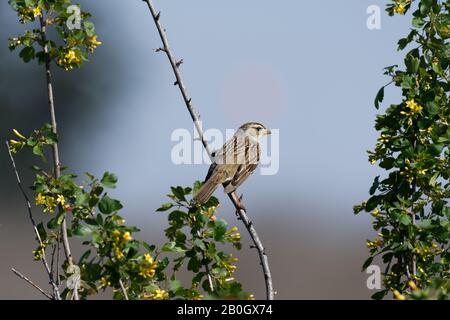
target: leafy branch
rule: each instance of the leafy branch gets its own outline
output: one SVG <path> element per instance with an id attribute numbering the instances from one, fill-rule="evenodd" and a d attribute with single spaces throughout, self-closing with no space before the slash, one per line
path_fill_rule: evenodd
<path id="1" fill-rule="evenodd" d="M 422 299 L 435 297 L 440 299 L 448 297 L 450 278 L 450 256 L 449 252 L 450 228 L 450 208 L 447 201 L 450 196 L 450 168 L 449 164 L 450 126 L 449 74 L 450 62 L 449 45 L 450 31 L 450 5 L 448 1 L 428 0 L 416 0 L 417 8 L 412 13 L 412 28 L 408 35 L 398 41 L 398 51 L 411 47 L 405 55 L 403 68 L 396 65 L 385 68 L 384 74 L 392 78 L 390 83 L 400 88 L 403 96 L 402 101 L 396 104 L 392 104 L 376 118 L 375 129 L 381 133 L 374 150 L 368 151 L 370 162 L 386 170 L 386 178 L 376 177 L 369 192 L 371 197 L 366 201 L 354 207 L 355 214 L 364 211 L 368 212 L 374 217 L 373 226 L 378 235 L 375 239 L 366 241 L 371 254 L 363 265 L 363 269 L 367 268 L 379 254 L 386 267 L 384 274 L 384 289 L 371 296 L 376 299 L 381 299 L 390 292 L 397 299 Z M 404 15 L 414 8 L 414 0 L 391 0 L 387 7 L 389 15 Z M 384 85 L 375 98 L 375 109 L 379 108 L 384 99 Z M 432 291 L 438 292 L 435 296 Z"/>

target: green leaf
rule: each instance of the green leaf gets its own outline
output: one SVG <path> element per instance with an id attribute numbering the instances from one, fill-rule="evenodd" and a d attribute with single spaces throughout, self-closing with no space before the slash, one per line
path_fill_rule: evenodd
<path id="1" fill-rule="evenodd" d="M 421 28 L 424 24 L 425 23 L 422 17 L 418 16 L 416 17 L 414 17 L 412 21 L 412 25 L 416 28 Z"/>
<path id="2" fill-rule="evenodd" d="M 206 247 L 204 242 L 202 241 L 204 240 L 197 239 L 195 240 L 194 241 L 194 245 L 198 247 L 203 251 L 206 251 Z"/>
<path id="3" fill-rule="evenodd" d="M 378 109 L 379 109 L 380 103 L 383 102 L 384 98 L 384 91 L 385 87 L 383 86 L 378 92 L 376 96 L 374 104 L 375 104 L 375 108 Z"/>
<path id="4" fill-rule="evenodd" d="M 25 63 L 28 63 L 30 60 L 34 59 L 35 55 L 35 49 L 31 46 L 29 46 L 22 49 L 19 55 Z"/>
<path id="5" fill-rule="evenodd" d="M 377 292 L 370 297 L 375 300 L 379 300 L 383 299 L 386 294 L 387 294 L 388 290 L 384 290 Z"/>
<path id="6" fill-rule="evenodd" d="M 373 210 L 378 206 L 379 202 L 379 196 L 372 196 L 367 202 L 365 208 L 366 211 L 369 212 Z"/>
<path id="7" fill-rule="evenodd" d="M 187 268 L 189 271 L 198 272 L 200 270 L 201 264 L 200 260 L 195 256 L 191 258 L 190 257 Z"/>
<path id="8" fill-rule="evenodd" d="M 193 191 L 193 195 L 196 195 L 197 193 L 200 189 L 202 185 L 202 182 L 201 182 L 197 180 L 197 181 L 194 182 Z"/>
<path id="9" fill-rule="evenodd" d="M 91 196 L 87 193 L 83 192 L 80 190 L 80 192 L 77 192 L 75 196 L 75 205 L 78 206 L 84 206 L 88 205 L 90 197 Z"/>
<path id="10" fill-rule="evenodd" d="M 172 194 L 178 199 L 181 200 L 185 201 L 186 200 L 184 196 L 185 195 L 184 190 L 182 187 L 178 186 L 176 187 L 171 187 Z"/>
<path id="11" fill-rule="evenodd" d="M 164 204 L 159 208 L 155 211 L 160 212 L 166 211 L 173 207 L 173 204 L 171 203 L 166 203 Z"/>
<path id="12" fill-rule="evenodd" d="M 41 157 L 42 158 L 44 158 L 44 154 L 42 145 L 40 144 L 36 144 L 33 148 L 33 154 L 34 154 Z"/>
<path id="13" fill-rule="evenodd" d="M 431 178 L 429 182 L 429 185 L 433 187 L 436 185 L 437 178 L 439 177 L 439 172 L 436 172 Z"/>
<path id="14" fill-rule="evenodd" d="M 65 211 L 61 210 L 57 215 L 56 217 L 56 221 L 57 225 L 61 225 L 63 221 L 65 218 Z"/>
<path id="15" fill-rule="evenodd" d="M 389 170 L 394 166 L 395 160 L 394 158 L 390 157 L 389 158 L 385 158 L 384 160 L 380 162 L 379 166 L 384 169 Z"/>
<path id="16" fill-rule="evenodd" d="M 83 224 L 79 224 L 73 231 L 73 233 L 75 236 L 84 237 L 92 233 L 93 230 L 88 226 Z"/>
<path id="17" fill-rule="evenodd" d="M 419 66 L 420 62 L 418 58 L 411 56 L 413 55 L 408 55 L 406 59 L 405 60 L 405 64 L 407 67 L 407 69 L 408 73 L 413 74 L 417 73 Z"/>
<path id="18" fill-rule="evenodd" d="M 47 238 L 47 233 L 44 226 L 42 222 L 38 224 L 36 228 L 37 228 L 39 235 L 41 238 L 41 240 L 46 240 Z"/>
<path id="19" fill-rule="evenodd" d="M 113 199 L 105 195 L 100 201 L 98 205 L 100 211 L 104 214 L 110 214 L 119 210 L 123 208 L 123 207 L 119 200 Z"/>
<path id="20" fill-rule="evenodd" d="M 373 258 L 372 256 L 368 258 L 364 263 L 362 267 L 362 271 L 366 270 L 368 266 L 369 267 L 372 263 L 373 262 Z"/>
<path id="21" fill-rule="evenodd" d="M 213 237 L 215 241 L 217 241 L 221 242 L 224 240 L 224 236 L 227 230 L 227 224 L 224 220 L 216 221 L 213 232 Z"/>
<path id="22" fill-rule="evenodd" d="M 54 218 L 50 219 L 47 223 L 47 227 L 48 229 L 52 229 L 52 230 L 57 228 L 59 226 L 56 219 L 57 218 Z"/>
<path id="23" fill-rule="evenodd" d="M 86 21 L 83 23 L 86 34 L 90 37 L 95 36 L 95 27 L 93 23 L 89 21 Z"/>
<path id="24" fill-rule="evenodd" d="M 182 287 L 181 283 L 180 281 L 175 279 L 171 279 L 169 282 L 169 289 L 174 292 L 178 290 L 178 289 Z"/>
<path id="25" fill-rule="evenodd" d="M 422 229 L 429 229 L 433 228 L 432 221 L 431 219 L 426 219 L 419 221 L 417 224 L 418 227 Z"/>
<path id="26" fill-rule="evenodd" d="M 408 215 L 404 214 L 401 214 L 399 218 L 400 223 L 406 226 L 411 224 L 412 220 L 411 219 Z"/>
<path id="27" fill-rule="evenodd" d="M 176 243 L 172 241 L 164 244 L 161 250 L 164 252 L 185 253 L 183 252 L 187 251 L 183 249 L 177 246 L 176 247 Z"/>
<path id="28" fill-rule="evenodd" d="M 379 185 L 379 180 L 380 176 L 376 176 L 372 185 L 369 191 L 370 195 L 373 195 L 376 191 Z"/>
<path id="29" fill-rule="evenodd" d="M 117 176 L 114 174 L 113 173 L 105 172 L 101 180 L 101 184 L 106 187 L 111 188 L 116 188 L 116 184 L 118 180 Z"/>

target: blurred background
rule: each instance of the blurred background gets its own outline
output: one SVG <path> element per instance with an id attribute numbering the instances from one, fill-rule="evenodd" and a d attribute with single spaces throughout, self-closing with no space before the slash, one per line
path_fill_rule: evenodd
<path id="1" fill-rule="evenodd" d="M 396 41 L 408 33 L 410 16 L 389 18 L 384 12 L 384 1 L 364 0 L 284 1 L 252 0 L 243 1 L 168 0 L 155 2 L 175 53 L 184 60 L 182 71 L 190 94 L 206 128 L 236 128 L 246 121 L 259 121 L 280 131 L 280 170 L 275 176 L 255 174 L 239 190 L 244 196 L 246 207 L 267 249 L 278 299 L 368 299 L 374 292 L 366 288 L 367 274 L 361 272 L 361 265 L 368 255 L 364 240 L 375 237 L 368 215 L 353 216 L 352 206 L 368 198 L 368 190 L 378 170 L 367 162 L 366 151 L 374 146 L 377 136 L 373 126 L 376 111 L 373 106 L 374 94 L 389 80 L 382 75 L 382 67 L 402 63 L 401 53 L 396 52 Z M 142 228 L 141 239 L 161 245 L 167 216 L 155 213 L 173 184 L 187 186 L 206 175 L 207 165 L 174 165 L 171 160 L 171 132 L 179 127 L 194 131 L 190 118 L 181 99 L 165 56 L 153 52 L 161 43 L 146 5 L 141 1 L 99 0 L 95 1 L 79 0 L 82 8 L 93 13 L 99 39 L 103 43 L 83 69 L 68 73 L 55 69 L 55 91 L 62 163 L 80 175 L 88 171 L 98 176 L 107 170 L 119 175 L 119 187 L 111 193 L 123 202 L 126 221 Z M 9 53 L 7 38 L 22 33 L 24 29 L 6 1 L 1 1 L 0 9 L 0 299 L 42 298 L 9 270 L 14 267 L 45 287 L 46 279 L 41 263 L 33 261 L 31 252 L 36 246 L 24 203 L 15 182 L 4 143 L 14 127 L 27 134 L 48 120 L 44 70 L 35 63 L 23 64 L 15 53 Z M 264 298 L 264 284 L 256 251 L 246 246 L 236 254 L 239 259 L 236 277 L 258 298 Z M 218 214 L 232 225 L 241 226 L 225 194 L 220 191 L 216 194 L 223 201 Z M 381 30 L 369 30 L 366 25 L 368 5 L 381 6 Z M 34 162 L 23 154 L 16 157 L 27 187 L 33 180 L 28 169 Z M 399 91 L 391 89 L 386 92 L 386 102 L 397 101 Z M 250 244 L 245 229 L 241 228 L 244 244 Z"/>

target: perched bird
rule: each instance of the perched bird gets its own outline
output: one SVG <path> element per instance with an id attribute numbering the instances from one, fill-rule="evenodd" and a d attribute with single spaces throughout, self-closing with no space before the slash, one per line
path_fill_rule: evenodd
<path id="1" fill-rule="evenodd" d="M 224 144 L 222 148 L 212 153 L 213 162 L 210 167 L 208 173 L 202 186 L 194 196 L 194 200 L 198 203 L 206 203 L 219 185 L 223 184 L 226 193 L 232 193 L 254 172 L 260 160 L 260 151 L 259 138 L 263 136 L 271 134 L 270 130 L 260 123 L 250 122 L 241 126 L 236 132 L 231 139 Z"/>

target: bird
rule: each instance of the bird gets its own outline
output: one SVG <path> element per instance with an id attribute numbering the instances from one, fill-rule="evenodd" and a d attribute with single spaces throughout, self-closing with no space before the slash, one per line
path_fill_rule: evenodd
<path id="1" fill-rule="evenodd" d="M 233 137 L 224 144 L 223 147 L 215 151 L 211 154 L 212 158 L 212 163 L 209 168 L 207 175 L 202 185 L 194 196 L 194 201 L 199 204 L 203 204 L 207 202 L 219 185 L 223 184 L 225 193 L 229 194 L 235 191 L 255 170 L 260 160 L 260 148 L 259 139 L 264 136 L 270 135 L 271 131 L 259 122 L 248 122 L 239 127 Z"/>

